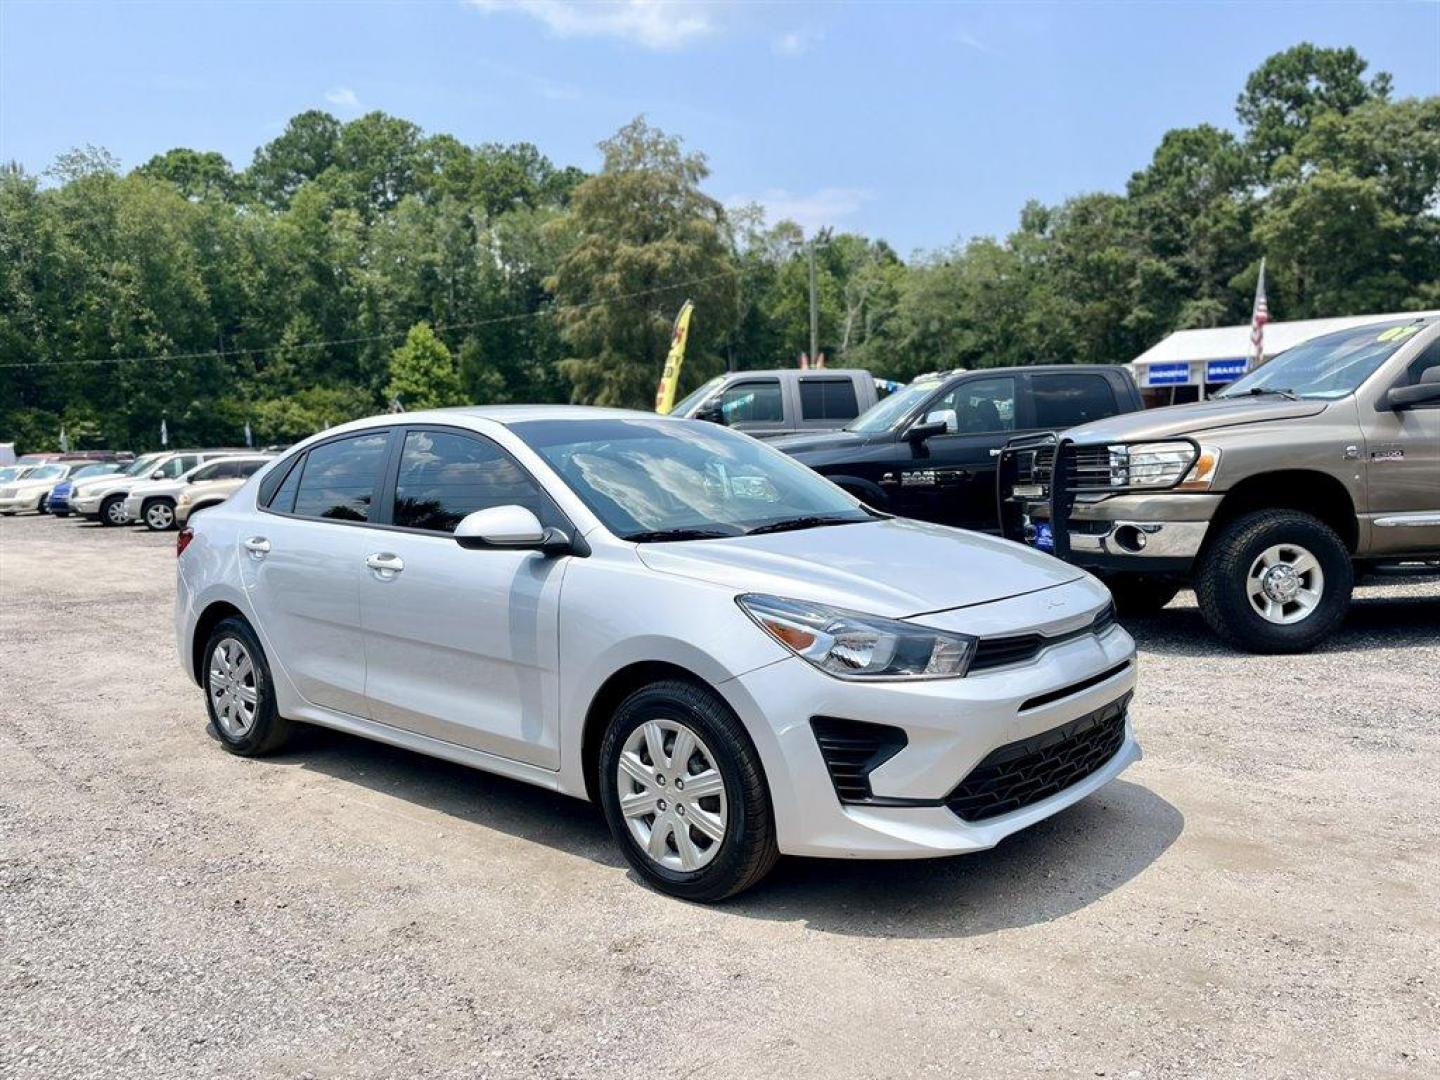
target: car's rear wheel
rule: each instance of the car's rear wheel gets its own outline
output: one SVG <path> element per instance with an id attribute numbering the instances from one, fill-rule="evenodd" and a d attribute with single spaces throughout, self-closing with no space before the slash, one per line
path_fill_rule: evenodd
<path id="1" fill-rule="evenodd" d="M 124 508 L 125 495 L 118 494 L 107 497 L 101 504 L 99 515 L 99 519 L 102 525 L 109 526 L 117 526 L 122 525 L 128 520 Z"/>
<path id="2" fill-rule="evenodd" d="M 166 499 L 155 499 L 146 503 L 142 510 L 142 518 L 147 528 L 151 531 L 167 531 L 175 525 L 175 509 L 173 501 Z"/>
<path id="3" fill-rule="evenodd" d="M 738 718 L 714 692 L 686 681 L 666 680 L 638 689 L 622 702 L 608 727 L 599 756 L 599 793 L 609 827 L 631 866 L 654 888 L 683 899 L 705 902 L 722 900 L 755 884 L 771 869 L 778 857 L 772 809 L 759 757 Z"/>
<path id="4" fill-rule="evenodd" d="M 1337 627 L 1346 612 L 1353 589 L 1353 565 L 1347 546 L 1329 526 L 1309 514 L 1288 509 L 1251 513 L 1225 525 L 1203 558 L 1195 584 L 1201 614 L 1214 632 L 1228 643 L 1245 650 L 1262 653 L 1294 653 L 1310 649 Z"/>
<path id="5" fill-rule="evenodd" d="M 231 752 L 243 756 L 258 756 L 279 748 L 289 735 L 291 724 L 277 713 L 273 682 L 263 648 L 253 630 L 242 618 L 230 617 L 218 623 L 207 639 L 202 654 L 202 679 L 210 721 L 223 746 Z"/>

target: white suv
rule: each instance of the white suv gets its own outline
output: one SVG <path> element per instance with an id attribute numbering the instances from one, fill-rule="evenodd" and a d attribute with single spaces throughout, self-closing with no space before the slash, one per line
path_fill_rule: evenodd
<path id="1" fill-rule="evenodd" d="M 207 460 L 244 452 L 233 450 L 212 450 L 208 451 L 180 451 L 147 455 L 145 459 L 148 472 L 127 470 L 123 473 L 86 483 L 71 496 L 72 512 L 108 526 L 122 525 L 129 519 L 125 510 L 125 502 L 133 486 L 146 480 L 172 480 Z"/>
<path id="2" fill-rule="evenodd" d="M 199 685 L 220 744 L 242 756 L 275 750 L 294 721 L 318 723 L 600 802 L 624 856 L 654 887 L 691 900 L 717 900 L 759 881 L 780 854 L 909 859 L 981 850 L 1093 793 L 1141 755 L 1126 714 L 1136 677 L 1134 641 L 1114 620 L 1107 589 L 1087 573 L 1011 542 L 881 514 L 762 442 L 717 426 L 624 411 L 555 406 L 441 410 L 361 420 L 311 438 L 179 533 L 175 626 L 181 663 Z"/>
<path id="3" fill-rule="evenodd" d="M 126 520 L 143 523 L 150 531 L 166 531 L 176 526 L 178 501 L 188 492 L 192 501 L 197 494 L 212 486 L 249 477 L 270 461 L 274 455 L 236 455 L 210 459 L 195 466 L 175 478 L 154 479 L 137 482 L 130 489 L 122 505 Z M 218 499 L 222 501 L 225 496 L 217 491 Z"/>

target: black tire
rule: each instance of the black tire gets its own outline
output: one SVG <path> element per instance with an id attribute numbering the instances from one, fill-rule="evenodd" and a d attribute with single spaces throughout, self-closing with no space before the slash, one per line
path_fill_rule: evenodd
<path id="1" fill-rule="evenodd" d="M 278 714 L 273 681 L 262 645 L 250 625 L 243 618 L 231 617 L 220 621 L 211 632 L 200 655 L 200 676 L 211 726 L 223 747 L 229 752 L 246 757 L 260 756 L 278 750 L 290 735 L 292 724 Z M 228 639 L 237 640 L 244 648 L 252 663 L 256 706 L 253 722 L 243 734 L 236 734 L 228 730 L 217 711 L 211 688 L 213 674 L 211 660 L 218 647 Z"/>
<path id="2" fill-rule="evenodd" d="M 1332 528 L 1310 514 L 1289 510 L 1264 510 L 1246 515 L 1224 525 L 1202 557 L 1194 586 L 1204 622 L 1226 643 L 1245 651 L 1275 654 L 1295 653 L 1309 650 L 1336 629 L 1347 611 L 1354 583 L 1354 568 L 1348 548 Z M 1308 615 L 1286 626 L 1265 620 L 1250 602 L 1246 584 L 1251 567 L 1264 551 L 1277 545 L 1295 545 L 1308 551 L 1317 561 L 1324 579 L 1319 602 Z"/>
<path id="3" fill-rule="evenodd" d="M 48 500 L 48 493 L 39 498 L 35 509 L 36 515 L 42 515 L 45 513 Z"/>
<path id="4" fill-rule="evenodd" d="M 607 822 L 627 861 L 646 882 L 661 892 L 689 901 L 716 902 L 745 890 L 766 876 L 778 858 L 773 812 L 759 756 L 739 719 L 712 690 L 681 680 L 665 680 L 636 690 L 622 702 L 608 726 L 599 755 L 598 791 Z M 629 736 L 644 723 L 657 718 L 679 722 L 692 729 L 705 743 L 723 780 L 728 818 L 719 849 L 702 868 L 689 872 L 668 868 L 651 859 L 634 837 L 620 808 L 617 775 L 621 753 Z"/>
<path id="5" fill-rule="evenodd" d="M 146 501 L 142 506 L 141 513 L 141 520 L 149 531 L 164 532 L 175 528 L 175 505 L 173 500 L 166 498 L 158 498 Z"/>
<path id="6" fill-rule="evenodd" d="M 1110 590 L 1118 615 L 1138 617 L 1155 615 L 1173 600 L 1180 590 L 1180 586 L 1174 583 L 1138 577 L 1106 578 L 1105 583 Z"/>
<path id="7" fill-rule="evenodd" d="M 123 524 L 125 520 L 123 516 L 123 505 L 126 497 L 122 494 L 115 494 L 108 497 L 103 500 L 99 509 L 98 518 L 101 525 L 109 527 Z M 118 514 L 120 519 L 115 519 Z"/>

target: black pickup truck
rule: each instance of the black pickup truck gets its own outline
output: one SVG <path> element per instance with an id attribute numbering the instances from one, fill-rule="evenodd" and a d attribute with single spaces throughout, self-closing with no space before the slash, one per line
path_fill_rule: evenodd
<path id="1" fill-rule="evenodd" d="M 1005 444 L 1016 435 L 1059 430 L 1143 408 L 1142 398 L 1126 367 L 1104 365 L 1049 365 L 945 372 L 920 377 L 871 408 L 838 432 L 772 438 L 770 445 L 789 454 L 873 506 L 898 515 L 989 532 L 999 532 L 996 491 L 996 462 Z"/>

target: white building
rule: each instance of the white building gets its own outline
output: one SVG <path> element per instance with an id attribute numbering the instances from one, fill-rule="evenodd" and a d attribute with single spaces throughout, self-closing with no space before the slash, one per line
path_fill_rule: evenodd
<path id="1" fill-rule="evenodd" d="M 1134 359 L 1129 365 L 1133 376 L 1151 404 L 1195 400 L 1202 384 L 1212 390 L 1235 380 L 1249 370 L 1250 328 L 1249 323 L 1235 326 L 1175 331 Z M 1266 359 L 1307 340 L 1331 332 L 1378 322 L 1440 315 L 1440 311 L 1433 310 L 1268 323 L 1264 329 L 1264 350 Z"/>

